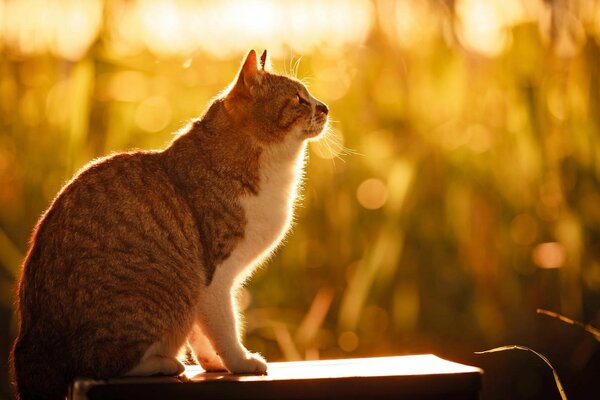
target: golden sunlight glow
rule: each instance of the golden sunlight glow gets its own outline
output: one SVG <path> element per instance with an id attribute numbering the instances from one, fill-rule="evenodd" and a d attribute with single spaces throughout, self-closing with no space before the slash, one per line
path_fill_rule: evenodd
<path id="1" fill-rule="evenodd" d="M 222 374 L 219 378 L 224 380 L 257 381 L 286 380 L 335 378 L 350 377 L 395 376 L 403 376 L 433 374 L 448 374 L 482 372 L 477 368 L 463 365 L 445 360 L 431 354 L 418 355 L 329 360 L 294 362 L 285 362 L 269 363 L 268 375 L 259 376 L 253 375 L 241 376 Z M 194 381 L 202 381 L 208 377 L 199 366 L 187 366 L 184 374 Z M 209 375 L 214 379 L 214 374 Z"/>
<path id="2" fill-rule="evenodd" d="M 460 0 L 456 6 L 457 18 L 455 22 L 458 36 L 464 46 L 470 50 L 491 57 L 499 55 L 504 50 L 511 40 L 510 26 L 524 18 L 524 10 L 521 2 L 517 0 Z"/>
<path id="3" fill-rule="evenodd" d="M 269 48 L 273 56 L 287 56 L 290 50 L 301 53 L 308 53 L 321 46 L 339 48 L 348 45 L 356 46 L 364 41 L 371 28 L 373 16 L 373 7 L 370 1 L 310 0 L 301 2 L 268 0 L 198 2 L 190 0 L 142 0 L 104 3 L 100 0 L 50 0 L 43 2 L 34 0 L 0 1 L 0 36 L 12 50 L 22 54 L 39 54 L 45 52 L 73 60 L 83 57 L 100 32 L 104 10 L 106 35 L 104 43 L 108 49 L 122 55 L 136 54 L 144 48 L 158 56 L 191 56 L 200 50 L 218 57 L 227 57 L 255 47 Z"/>
<path id="4" fill-rule="evenodd" d="M 433 12 L 431 2 L 419 0 L 405 0 L 403 1 L 387 1 L 379 3 L 378 12 L 379 22 L 390 37 L 400 48 L 406 48 L 423 49 L 427 47 L 422 44 L 434 37 L 438 29 L 437 14 Z"/>
<path id="5" fill-rule="evenodd" d="M 379 376 L 412 375 L 438 373 L 453 373 L 464 372 L 467 367 L 441 359 L 433 355 L 415 355 L 413 356 L 389 357 L 381 357 L 357 359 L 335 360 L 330 361 L 326 360 L 309 363 L 307 370 L 310 369 L 308 376 L 322 377 L 325 376 L 332 377 L 341 376 Z M 281 363 L 281 367 L 292 368 L 302 365 L 308 365 L 305 363 Z M 274 373 L 280 372 L 277 363 L 271 363 L 270 366 L 273 366 Z M 285 374 L 284 368 L 281 368 L 281 373 Z M 470 367 L 470 370 L 475 371 L 478 369 Z"/>
<path id="6" fill-rule="evenodd" d="M 72 60 L 79 59 L 86 53 L 98 34 L 100 28 L 102 16 L 102 2 L 98 0 L 79 1 L 75 0 L 48 0 L 44 2 L 33 0 L 5 2 L 4 19 L 4 29 L 0 31 L 7 46 L 27 55 L 39 54 L 49 51 L 57 56 Z"/>
<path id="7" fill-rule="evenodd" d="M 217 57 L 227 57 L 254 47 L 268 47 L 273 56 L 283 56 L 288 48 L 301 53 L 309 52 L 324 44 L 336 47 L 358 44 L 364 40 L 371 26 L 372 5 L 366 1 L 306 1 L 301 3 L 288 1 L 218 1 L 206 2 L 153 0 L 149 1 L 139 0 L 130 7 L 124 6 L 117 21 L 110 22 L 113 37 L 121 51 L 136 53 L 141 42 L 152 52 L 158 55 L 191 55 L 200 50 Z"/>
<path id="8" fill-rule="evenodd" d="M 188 9 L 191 5 L 189 2 L 185 3 L 177 3 L 169 1 L 158 1 L 146 0 L 137 2 L 137 10 L 141 24 L 143 34 L 142 39 L 149 50 L 156 54 L 160 54 L 169 55 L 181 53 L 190 53 L 193 49 L 193 44 L 190 40 L 186 40 L 188 26 L 189 22 L 186 17 L 188 11 L 194 11 Z"/>

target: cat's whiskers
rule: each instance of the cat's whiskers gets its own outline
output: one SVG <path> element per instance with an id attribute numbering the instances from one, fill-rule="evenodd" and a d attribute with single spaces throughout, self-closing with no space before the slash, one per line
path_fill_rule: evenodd
<path id="1" fill-rule="evenodd" d="M 286 76 L 296 78 L 294 71 L 295 71 L 295 66 L 298 62 L 298 60 L 302 58 L 300 57 L 297 61 L 291 51 L 290 49 L 290 57 L 289 62 L 284 59 L 284 72 Z"/>
<path id="2" fill-rule="evenodd" d="M 343 157 L 353 155 L 363 156 L 365 155 L 343 144 L 343 140 L 340 136 L 335 134 L 336 130 L 333 125 L 337 124 L 340 122 L 329 118 L 323 129 L 323 133 L 319 135 L 317 140 L 327 149 L 327 153 L 332 155 L 331 159 L 335 168 L 335 160 L 338 159 L 345 163 L 346 161 Z"/>
<path id="3" fill-rule="evenodd" d="M 300 56 L 296 61 L 293 66 L 292 72 L 292 76 L 297 79 L 298 79 L 298 75 L 300 64 L 302 60 L 302 56 Z"/>
<path id="4" fill-rule="evenodd" d="M 310 84 L 311 78 L 307 76 L 299 77 L 300 65 L 302 60 L 302 56 L 299 57 L 299 58 L 294 61 L 294 60 L 293 56 L 290 60 L 289 66 L 288 67 L 289 71 L 287 73 L 288 76 L 292 77 L 300 82 L 306 86 L 310 86 Z"/>

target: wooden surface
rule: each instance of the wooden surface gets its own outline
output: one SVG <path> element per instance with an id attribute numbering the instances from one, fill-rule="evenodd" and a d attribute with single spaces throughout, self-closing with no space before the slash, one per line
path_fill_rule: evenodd
<path id="1" fill-rule="evenodd" d="M 199 367 L 188 367 L 183 377 L 122 378 L 103 381 L 80 379 L 73 384 L 71 400 L 156 399 L 239 399 L 244 400 L 259 399 L 454 399 L 478 400 L 483 370 L 447 361 L 433 355 L 406 356 L 297 362 L 269 363 L 268 375 L 263 376 L 243 375 L 234 375 L 223 373 L 206 373 Z"/>

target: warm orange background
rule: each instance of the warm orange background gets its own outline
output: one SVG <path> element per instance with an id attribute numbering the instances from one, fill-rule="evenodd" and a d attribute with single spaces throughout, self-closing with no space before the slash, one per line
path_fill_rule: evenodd
<path id="1" fill-rule="evenodd" d="M 476 356 L 472 352 L 506 344 L 525 344 L 548 356 L 562 376 L 568 396 L 599 387 L 595 380 L 600 372 L 600 346 L 593 336 L 575 327 L 535 312 L 542 307 L 600 327 L 600 1 L 483 0 L 321 1 L 68 1 L 0 0 L 0 397 L 8 396 L 5 359 L 15 331 L 13 288 L 33 225 L 61 186 L 76 170 L 95 157 L 122 149 L 163 147 L 187 120 L 201 114 L 210 100 L 231 81 L 248 49 L 269 49 L 274 69 L 306 80 L 315 96 L 328 103 L 334 121 L 328 138 L 313 146 L 295 226 L 285 245 L 241 294 L 247 321 L 246 344 L 272 361 L 417 353 L 432 353 L 485 368 L 484 399 L 557 397 L 550 370 L 531 354 L 516 352 Z"/>

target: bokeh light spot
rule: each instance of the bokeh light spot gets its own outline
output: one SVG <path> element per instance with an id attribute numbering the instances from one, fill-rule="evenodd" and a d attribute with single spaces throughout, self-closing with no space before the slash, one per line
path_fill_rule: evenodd
<path id="1" fill-rule="evenodd" d="M 153 96 L 143 101 L 136 110 L 135 115 L 135 122 L 139 128 L 148 132 L 157 132 L 163 130 L 170 122 L 172 113 L 170 104 L 168 102 L 163 96 Z"/>
<path id="2" fill-rule="evenodd" d="M 402 48 L 408 49 L 423 50 L 429 47 L 424 45 L 435 37 L 436 32 L 439 28 L 436 19 L 437 15 L 435 14 L 431 3 L 427 1 L 415 0 L 403 0 L 392 2 L 380 2 L 378 9 L 380 22 L 391 38 Z"/>
<path id="3" fill-rule="evenodd" d="M 535 264 L 540 267 L 545 269 L 560 268 L 564 264 L 566 256 L 564 247 L 561 243 L 555 242 L 539 243 L 533 250 L 532 257 Z"/>
<path id="4" fill-rule="evenodd" d="M 371 178 L 362 182 L 358 187 L 356 195 L 359 203 L 361 205 L 365 208 L 374 210 L 382 207 L 385 203 L 387 199 L 387 187 L 380 179 Z"/>
<path id="5" fill-rule="evenodd" d="M 338 340 L 338 344 L 341 349 L 346 352 L 350 352 L 355 351 L 359 344 L 359 339 L 355 332 L 349 331 L 345 331 L 339 335 Z"/>
<path id="6" fill-rule="evenodd" d="M 492 57 L 497 56 L 502 53 L 511 38 L 509 29 L 509 24 L 513 23 L 515 19 L 520 18 L 523 12 L 520 3 L 514 1 L 484 0 L 460 0 L 456 6 L 457 19 L 456 24 L 456 28 L 457 34 L 462 43 L 467 49 L 486 56 Z"/>

